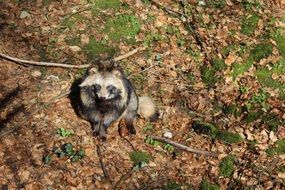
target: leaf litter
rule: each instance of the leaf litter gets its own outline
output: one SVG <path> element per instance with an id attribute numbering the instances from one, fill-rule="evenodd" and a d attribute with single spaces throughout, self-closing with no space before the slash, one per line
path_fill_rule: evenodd
<path id="1" fill-rule="evenodd" d="M 34 2 L 26 1 L 0 1 L 1 8 L 0 17 L 1 38 L 0 51 L 13 56 L 30 60 L 50 61 L 71 64 L 84 64 L 95 58 L 119 55 L 141 45 L 146 46 L 147 50 L 120 62 L 126 73 L 135 73 L 131 78 L 139 95 L 149 95 L 155 100 L 160 112 L 160 119 L 153 124 L 138 118 L 136 122 L 137 136 L 124 135 L 131 143 L 135 150 L 120 136 L 116 127 L 110 128 L 107 142 L 101 145 L 98 139 L 93 138 L 90 125 L 77 116 L 68 98 L 59 99 L 53 104 L 41 109 L 16 131 L 1 138 L 0 147 L 0 186 L 12 189 L 20 188 L 31 189 L 112 189 L 112 185 L 104 176 L 96 150 L 96 145 L 100 144 L 102 148 L 102 158 L 111 180 L 117 183 L 126 173 L 131 173 L 118 184 L 117 189 L 234 189 L 238 187 L 253 189 L 284 189 L 284 138 L 285 134 L 284 97 L 285 92 L 283 71 L 284 61 L 284 16 L 278 13 L 284 6 L 281 1 L 273 6 L 270 2 L 238 1 L 180 1 L 159 1 L 167 10 L 150 1 L 125 1 L 113 0 L 108 3 L 100 0 L 92 1 L 52 1 L 47 0 Z M 30 112 L 71 86 L 75 78 L 82 76 L 83 71 L 56 68 L 28 67 L 17 65 L 1 59 L 0 64 L 1 105 L 6 98 L 10 101 L 1 108 L 1 131 L 16 125 Z M 191 154 L 178 149 L 145 142 L 149 135 L 161 136 L 167 132 L 171 134 L 173 140 L 197 149 L 219 152 L 219 159 Z M 18 88 L 22 89 L 16 96 L 7 96 L 11 90 Z M 194 32 L 202 42 L 201 46 L 187 24 L 187 19 Z M 166 10 L 183 13 L 182 18 Z M 54 154 L 54 149 L 65 155 L 61 157 Z M 23 105 L 23 109 L 17 112 L 17 105 Z M 192 17 L 186 18 L 190 11 Z"/>

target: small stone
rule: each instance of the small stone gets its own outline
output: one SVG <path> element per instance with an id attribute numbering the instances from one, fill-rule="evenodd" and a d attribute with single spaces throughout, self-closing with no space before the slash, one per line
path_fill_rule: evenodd
<path id="1" fill-rule="evenodd" d="M 29 179 L 30 173 L 29 171 L 20 171 L 19 174 L 20 180 L 22 183 L 27 181 Z"/>
<path id="2" fill-rule="evenodd" d="M 42 74 L 40 71 L 36 70 L 32 72 L 31 75 L 36 78 L 41 76 Z"/>
<path id="3" fill-rule="evenodd" d="M 81 42 L 84 44 L 88 44 L 90 40 L 88 35 L 84 34 L 83 34 L 79 37 L 81 37 Z"/>
<path id="4" fill-rule="evenodd" d="M 273 131 L 270 131 L 269 136 L 269 137 L 272 142 L 276 142 L 278 139 L 275 135 Z"/>
<path id="5" fill-rule="evenodd" d="M 173 134 L 172 133 L 168 131 L 169 132 L 165 132 L 163 135 L 163 137 L 171 139 L 173 136 Z"/>
<path id="6" fill-rule="evenodd" d="M 30 15 L 27 11 L 22 11 L 20 15 L 20 19 L 23 19 L 31 16 Z"/>
<path id="7" fill-rule="evenodd" d="M 69 47 L 71 51 L 76 52 L 80 51 L 82 49 L 80 47 L 76 46 L 71 46 Z"/>
<path id="8" fill-rule="evenodd" d="M 206 5 L 205 1 L 201 0 L 199 2 L 198 0 L 198 5 L 201 6 L 205 6 Z"/>

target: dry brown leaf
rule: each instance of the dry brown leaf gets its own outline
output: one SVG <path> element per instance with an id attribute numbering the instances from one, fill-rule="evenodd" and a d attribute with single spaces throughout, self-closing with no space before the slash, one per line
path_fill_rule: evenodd
<path id="1" fill-rule="evenodd" d="M 77 46 L 69 46 L 69 48 L 71 51 L 76 52 L 81 51 L 81 48 Z"/>
<path id="2" fill-rule="evenodd" d="M 236 61 L 237 57 L 235 54 L 229 54 L 229 55 L 225 60 L 225 64 L 229 66 Z"/>

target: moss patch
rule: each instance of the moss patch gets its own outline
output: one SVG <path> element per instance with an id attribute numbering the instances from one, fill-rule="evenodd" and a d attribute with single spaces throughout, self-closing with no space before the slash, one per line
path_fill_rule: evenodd
<path id="1" fill-rule="evenodd" d="M 260 18 L 257 14 L 253 14 L 248 16 L 242 19 L 241 29 L 241 33 L 245 34 L 245 35 L 249 36 L 253 35 L 257 27 L 258 23 L 258 22 Z"/>
<path id="2" fill-rule="evenodd" d="M 269 43 L 266 42 L 258 44 L 251 50 L 250 55 L 248 59 L 250 62 L 254 62 L 252 61 L 258 62 L 262 59 L 267 57 L 272 54 L 273 48 L 271 44 Z"/>
<path id="3" fill-rule="evenodd" d="M 272 74 L 274 73 L 275 69 L 269 70 L 266 68 L 259 68 L 255 73 L 255 75 L 257 78 L 260 84 L 264 85 L 262 86 L 270 87 L 275 89 L 279 89 L 279 96 L 282 100 L 283 99 L 285 98 L 285 84 L 283 84 L 280 82 L 276 80 L 272 79 Z"/>
<path id="4" fill-rule="evenodd" d="M 115 54 L 115 49 L 111 47 L 110 47 L 102 42 L 97 41 L 95 38 L 91 38 L 89 42 L 83 49 L 87 54 L 90 61 L 101 56 L 104 54 L 110 57 L 113 57 Z"/>
<path id="5" fill-rule="evenodd" d="M 273 37 L 273 38 L 275 41 L 277 45 L 278 51 L 279 49 L 281 56 L 282 54 L 283 59 L 285 59 L 285 36 L 283 34 L 278 33 L 277 35 L 276 33 Z"/>
<path id="6" fill-rule="evenodd" d="M 254 121 L 260 118 L 264 112 L 261 110 L 256 110 L 258 111 L 251 112 L 246 115 L 245 119 L 244 119 L 246 123 L 249 123 Z"/>
<path id="7" fill-rule="evenodd" d="M 280 118 L 278 118 L 278 116 L 274 114 L 270 113 L 268 113 L 264 114 L 261 118 L 262 122 L 263 122 L 268 126 L 269 130 L 276 132 L 279 126 L 283 125 L 285 124 L 285 120 Z"/>
<path id="8" fill-rule="evenodd" d="M 227 177 L 231 177 L 232 174 L 234 170 L 234 161 L 235 157 L 232 155 L 230 155 L 226 157 L 222 159 L 222 160 L 219 165 L 219 174 L 222 176 Z"/>
<path id="9" fill-rule="evenodd" d="M 270 148 L 266 150 L 267 155 L 270 156 L 278 155 L 283 154 L 285 153 L 285 140 L 278 140 L 275 145 L 275 147 Z"/>
<path id="10" fill-rule="evenodd" d="M 239 116 L 241 113 L 240 109 L 238 108 L 236 104 L 229 104 L 231 105 L 224 106 L 222 109 L 225 114 L 230 115 Z"/>
<path id="11" fill-rule="evenodd" d="M 150 158 L 149 154 L 146 152 L 139 151 L 135 151 L 131 153 L 130 156 L 130 157 L 132 161 L 134 166 L 140 165 L 140 164 L 144 163 L 148 163 Z"/>
<path id="12" fill-rule="evenodd" d="M 238 76 L 241 75 L 249 69 L 254 63 L 254 62 L 258 62 L 262 59 L 267 57 L 272 54 L 273 48 L 271 44 L 266 42 L 258 44 L 257 45 L 253 47 L 253 48 L 250 52 L 250 54 L 246 62 L 241 64 L 239 63 L 234 63 L 232 67 L 232 76 L 234 79 Z"/>
<path id="13" fill-rule="evenodd" d="M 67 28 L 71 29 L 74 28 L 75 24 L 80 21 L 84 21 L 85 19 L 82 15 L 78 14 L 73 14 L 68 16 L 67 16 L 62 20 L 61 27 L 62 28 L 64 29 Z"/>
<path id="14" fill-rule="evenodd" d="M 209 183 L 207 180 L 203 179 L 201 183 L 201 190 L 219 190 L 220 188 L 218 185 Z"/>
<path id="15" fill-rule="evenodd" d="M 278 172 L 285 173 L 285 166 L 283 165 L 284 166 L 280 166 L 276 168 L 277 173 Z"/>
<path id="16" fill-rule="evenodd" d="M 120 7 L 121 5 L 121 4 L 120 0 L 107 0 L 109 1 L 103 0 L 88 0 L 93 4 L 92 9 L 92 13 L 97 13 L 97 10 L 100 9 L 115 9 Z"/>
<path id="17" fill-rule="evenodd" d="M 213 87 L 218 80 L 218 78 L 219 77 L 215 76 L 216 71 L 212 67 L 202 66 L 200 69 L 201 73 L 201 77 L 203 81 L 209 88 Z"/>
<path id="18" fill-rule="evenodd" d="M 232 67 L 232 76 L 234 79 L 238 76 L 243 74 L 244 73 L 251 67 L 253 63 L 248 61 L 245 63 L 240 64 L 238 63 L 234 63 Z"/>
<path id="19" fill-rule="evenodd" d="M 217 127 L 210 123 L 203 122 L 199 121 L 197 121 L 193 123 L 192 127 L 196 133 L 209 135 L 211 138 L 220 140 L 225 143 L 229 144 L 238 143 L 242 142 L 243 140 L 240 135 L 223 130 L 218 129 Z"/>
<path id="20" fill-rule="evenodd" d="M 104 31 L 103 32 L 107 34 L 109 39 L 113 41 L 126 40 L 131 43 L 135 42 L 135 36 L 139 33 L 140 29 L 140 23 L 138 19 L 133 15 L 119 15 L 114 18 L 107 20 Z"/>
<path id="21" fill-rule="evenodd" d="M 220 71 L 224 70 L 226 67 L 226 65 L 223 59 L 214 58 L 210 66 L 206 66 L 206 65 L 200 67 L 201 77 L 204 83 L 210 88 L 214 86 L 216 82 L 218 82 L 220 80 L 220 76 L 217 75 L 217 72 Z"/>
<path id="22" fill-rule="evenodd" d="M 221 130 L 220 129 L 216 135 L 216 138 L 224 142 L 224 143 L 231 144 L 235 143 L 239 143 L 243 141 L 242 137 L 238 134 L 229 132 L 227 131 Z"/>

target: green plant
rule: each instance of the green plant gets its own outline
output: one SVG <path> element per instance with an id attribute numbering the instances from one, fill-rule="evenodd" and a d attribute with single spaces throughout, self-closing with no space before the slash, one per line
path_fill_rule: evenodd
<path id="1" fill-rule="evenodd" d="M 161 189 L 164 190 L 180 190 L 182 187 L 182 185 L 174 181 L 171 181 L 167 182 L 167 184 Z"/>
<path id="2" fill-rule="evenodd" d="M 267 155 L 271 157 L 275 155 L 285 154 L 285 141 L 284 139 L 280 140 L 282 139 L 278 140 L 275 144 L 275 147 L 268 148 L 266 151 Z"/>
<path id="3" fill-rule="evenodd" d="M 135 35 L 139 33 L 140 31 L 141 26 L 140 22 L 136 16 L 132 15 L 119 15 L 114 18 L 108 19 L 105 25 L 105 28 L 103 32 L 107 34 L 110 40 L 115 41 L 119 41 L 124 39 L 131 43 L 133 43 L 135 40 Z"/>
<path id="4" fill-rule="evenodd" d="M 149 163 L 150 156 L 149 155 L 147 152 L 137 151 L 135 151 L 130 154 L 130 158 L 133 163 L 134 167 L 135 166 L 141 165 Z"/>
<path id="5" fill-rule="evenodd" d="M 201 190 L 219 190 L 220 188 L 218 185 L 209 183 L 206 179 L 203 179 L 200 185 L 201 186 Z"/>
<path id="6" fill-rule="evenodd" d="M 262 89 L 261 89 L 258 94 L 254 94 L 251 99 L 251 103 L 257 104 L 261 104 L 265 102 L 267 100 L 268 96 L 268 94 Z"/>
<path id="7" fill-rule="evenodd" d="M 145 143 L 155 146 L 157 146 L 161 144 L 160 142 L 152 139 L 153 138 L 147 137 L 146 136 Z"/>
<path id="8" fill-rule="evenodd" d="M 255 111 L 250 111 L 245 117 L 244 119 L 246 123 L 250 123 L 258 119 L 263 115 L 264 111 L 263 111 L 260 109 L 259 109 Z"/>
<path id="9" fill-rule="evenodd" d="M 222 159 L 222 160 L 219 165 L 219 174 L 222 176 L 230 178 L 232 174 L 234 170 L 234 161 L 235 157 L 232 155 L 230 155 L 226 157 Z"/>
<path id="10" fill-rule="evenodd" d="M 174 152 L 174 147 L 173 146 L 169 144 L 166 144 L 162 147 L 169 152 Z"/>
<path id="11" fill-rule="evenodd" d="M 253 14 L 243 18 L 241 26 L 241 33 L 246 34 L 244 35 L 250 36 L 254 34 L 256 27 L 257 29 L 258 22 L 260 18 L 257 14 Z"/>
<path id="12" fill-rule="evenodd" d="M 147 132 L 145 131 L 150 131 L 154 128 L 153 127 L 152 123 L 148 122 L 147 124 L 143 129 L 143 131 Z"/>
<path id="13" fill-rule="evenodd" d="M 85 151 L 81 149 L 79 150 L 74 150 L 74 148 L 72 144 L 70 143 L 66 143 L 60 148 L 54 148 L 53 153 L 57 155 L 57 156 L 61 158 L 65 157 L 69 158 L 72 162 L 80 161 L 79 160 L 84 158 L 85 154 Z"/>
<path id="14" fill-rule="evenodd" d="M 195 121 L 192 125 L 192 127 L 196 133 L 200 133 L 208 135 L 212 138 L 214 139 L 216 138 L 220 140 L 225 143 L 229 144 L 236 143 L 241 143 L 243 140 L 241 136 L 239 134 L 233 133 L 223 130 L 218 129 L 216 126 L 210 123 L 208 123 L 200 121 Z"/>
<path id="15" fill-rule="evenodd" d="M 58 134 L 62 137 L 69 137 L 73 135 L 74 135 L 74 131 L 70 129 L 60 128 L 57 129 L 57 134 Z"/>
<path id="16" fill-rule="evenodd" d="M 243 95 L 244 94 L 249 91 L 249 87 L 243 86 L 240 87 L 240 91 Z"/>
<path id="17" fill-rule="evenodd" d="M 45 165 L 49 165 L 52 160 L 51 156 L 49 155 L 47 155 L 43 157 L 43 162 Z"/>

